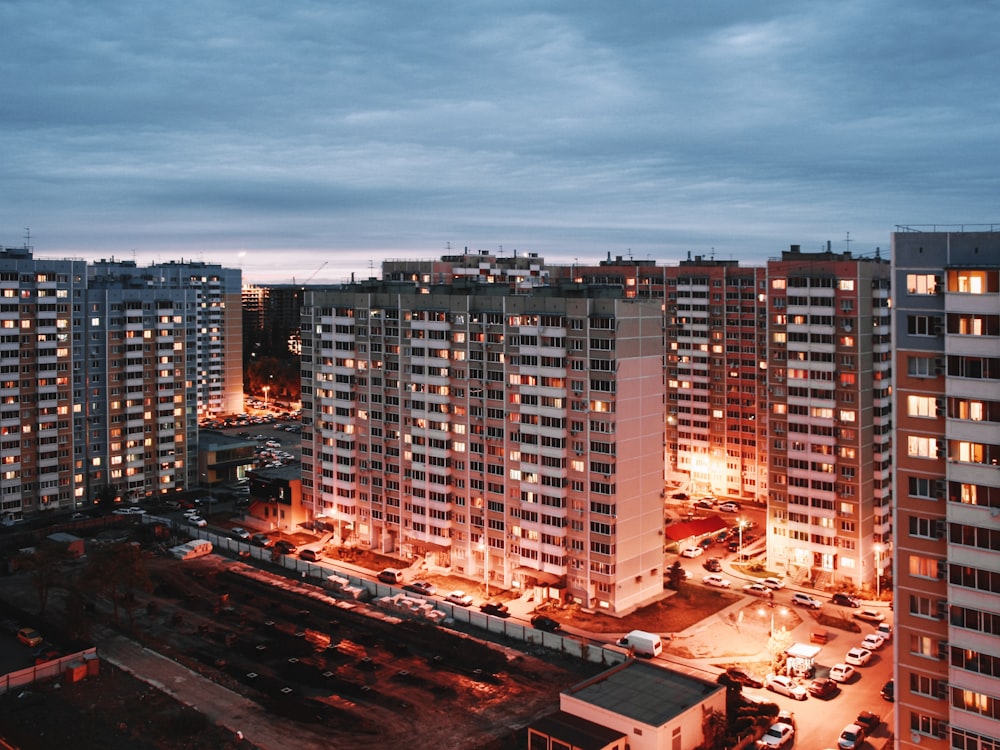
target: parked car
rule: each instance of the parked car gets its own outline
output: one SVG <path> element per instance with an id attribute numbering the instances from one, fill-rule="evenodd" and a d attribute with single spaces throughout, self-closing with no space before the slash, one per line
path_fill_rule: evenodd
<path id="1" fill-rule="evenodd" d="M 885 643 L 885 639 L 877 633 L 871 633 L 866 635 L 860 645 L 864 648 L 871 651 L 879 651 Z"/>
<path id="2" fill-rule="evenodd" d="M 544 615 L 535 615 L 530 620 L 532 627 L 541 630 L 552 632 L 556 632 L 562 629 L 561 624 L 557 621 Z"/>
<path id="3" fill-rule="evenodd" d="M 795 592 L 792 597 L 791 602 L 794 605 L 803 606 L 814 609 L 818 609 L 822 607 L 822 602 L 814 597 L 802 592 Z"/>
<path id="4" fill-rule="evenodd" d="M 274 545 L 274 540 L 266 534 L 258 533 L 252 536 L 250 541 L 252 545 L 261 547 L 268 548 Z"/>
<path id="5" fill-rule="evenodd" d="M 849 650 L 845 657 L 845 662 L 850 665 L 859 666 L 865 666 L 871 661 L 872 652 L 862 647 L 856 647 Z"/>
<path id="6" fill-rule="evenodd" d="M 437 590 L 435 586 L 430 583 L 425 581 L 417 580 L 403 586 L 403 589 L 409 592 L 429 596 L 435 594 Z"/>
<path id="7" fill-rule="evenodd" d="M 469 595 L 459 590 L 450 592 L 446 595 L 445 600 L 447 602 L 458 606 L 467 607 L 473 603 L 473 598 Z"/>
<path id="8" fill-rule="evenodd" d="M 864 609 L 854 613 L 853 618 L 872 623 L 880 623 L 885 619 L 885 615 L 877 610 L 868 609 Z"/>
<path id="9" fill-rule="evenodd" d="M 509 608 L 504 603 L 495 603 L 489 602 L 480 606 L 480 609 L 483 613 L 503 618 L 509 617 L 510 613 Z"/>
<path id="10" fill-rule="evenodd" d="M 760 582 L 772 589 L 777 590 L 784 588 L 785 584 L 784 580 L 776 577 L 767 577 Z"/>
<path id="11" fill-rule="evenodd" d="M 845 593 L 839 592 L 832 595 L 831 600 L 833 604 L 855 608 L 859 608 L 861 605 L 860 601 L 855 597 Z"/>
<path id="12" fill-rule="evenodd" d="M 135 506 L 117 508 L 113 511 L 113 515 L 125 516 L 142 515 L 146 513 L 145 509 Z"/>
<path id="13" fill-rule="evenodd" d="M 699 556 L 704 553 L 704 548 L 697 546 L 685 548 L 681 553 L 681 557 L 694 558 Z"/>
<path id="14" fill-rule="evenodd" d="M 865 729 L 866 736 L 870 736 L 881 723 L 881 716 L 869 710 L 863 710 L 857 716 L 855 723 L 861 726 Z"/>
<path id="15" fill-rule="evenodd" d="M 240 539 L 249 541 L 252 537 L 251 533 L 244 528 L 240 527 L 236 527 L 231 529 L 231 533 L 236 537 Z"/>
<path id="16" fill-rule="evenodd" d="M 768 748 L 774 750 L 788 746 L 793 741 L 794 733 L 794 728 L 789 724 L 778 722 L 771 726 L 757 743 L 757 748 Z"/>
<path id="17" fill-rule="evenodd" d="M 724 673 L 731 680 L 738 683 L 743 686 L 753 688 L 762 688 L 765 684 L 760 680 L 756 679 L 744 670 L 739 668 L 732 667 L 727 669 Z"/>
<path id="18" fill-rule="evenodd" d="M 875 632 L 883 637 L 884 641 L 888 642 L 892 639 L 893 627 L 891 624 L 883 621 L 878 624 Z"/>
<path id="19" fill-rule="evenodd" d="M 798 684 L 790 677 L 782 675 L 769 674 L 765 679 L 765 687 L 769 690 L 796 700 L 805 700 L 808 696 L 808 692 L 805 688 Z"/>
<path id="20" fill-rule="evenodd" d="M 203 527 L 207 526 L 207 521 L 198 515 L 192 515 L 187 517 L 188 524 L 198 527 Z"/>
<path id="21" fill-rule="evenodd" d="M 863 745 L 865 741 L 865 731 L 863 727 L 855 723 L 850 723 L 842 732 L 838 740 L 838 747 L 841 750 L 855 750 Z"/>
<path id="22" fill-rule="evenodd" d="M 713 509 L 714 505 L 710 502 L 706 500 L 699 500 L 694 503 L 692 507 L 703 509 Z"/>
<path id="23" fill-rule="evenodd" d="M 818 698 L 825 699 L 829 698 L 835 695 L 839 690 L 837 681 L 829 678 L 817 678 L 812 681 L 807 689 L 810 695 Z"/>
<path id="24" fill-rule="evenodd" d="M 894 679 L 889 679 L 881 688 L 880 694 L 883 699 L 889 702 L 894 702 Z"/>
<path id="25" fill-rule="evenodd" d="M 731 581 L 719 575 L 713 574 L 704 577 L 703 582 L 705 585 L 719 588 L 731 588 Z"/>
<path id="26" fill-rule="evenodd" d="M 830 670 L 830 679 L 837 683 L 844 683 L 850 681 L 856 673 L 856 671 L 851 665 L 843 663 L 836 663 Z"/>
<path id="27" fill-rule="evenodd" d="M 273 546 L 275 550 L 284 555 L 288 555 L 294 553 L 296 550 L 296 546 L 292 543 L 286 540 L 278 540 L 274 542 Z"/>
<path id="28" fill-rule="evenodd" d="M 689 499 L 689 494 L 682 492 L 677 492 L 670 495 L 674 499 L 681 500 L 685 500 Z"/>
<path id="29" fill-rule="evenodd" d="M 16 635 L 19 642 L 30 647 L 38 647 L 43 641 L 43 637 L 38 631 L 30 627 L 23 627 L 18 630 Z"/>
<path id="30" fill-rule="evenodd" d="M 721 562 L 718 558 L 710 558 L 703 563 L 703 567 L 710 572 L 721 572 L 722 569 Z"/>
<path id="31" fill-rule="evenodd" d="M 742 590 L 747 594 L 767 598 L 773 598 L 773 591 L 763 584 L 757 583 L 743 585 Z"/>
<path id="32" fill-rule="evenodd" d="M 318 562 L 320 559 L 320 554 L 316 550 L 312 549 L 304 549 L 299 552 L 299 558 L 306 561 L 311 562 Z"/>
<path id="33" fill-rule="evenodd" d="M 739 503 L 731 501 L 728 501 L 723 503 L 719 506 L 719 510 L 725 512 L 737 512 L 741 510 L 741 507 Z"/>

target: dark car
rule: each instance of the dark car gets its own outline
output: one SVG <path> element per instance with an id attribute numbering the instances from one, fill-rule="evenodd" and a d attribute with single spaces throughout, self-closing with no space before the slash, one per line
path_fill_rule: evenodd
<path id="1" fill-rule="evenodd" d="M 703 567 L 707 570 L 711 572 L 721 572 L 722 568 L 720 560 L 717 558 L 710 558 L 703 563 Z"/>
<path id="2" fill-rule="evenodd" d="M 674 499 L 685 500 L 689 499 L 689 494 L 682 492 L 677 492 L 670 496 Z"/>
<path id="3" fill-rule="evenodd" d="M 819 698 L 826 699 L 836 694 L 840 689 L 838 685 L 834 680 L 827 678 L 818 678 L 811 682 L 807 689 L 810 695 Z"/>
<path id="4" fill-rule="evenodd" d="M 274 545 L 274 540 L 265 534 L 259 533 L 253 535 L 250 541 L 252 545 L 266 548 Z"/>
<path id="5" fill-rule="evenodd" d="M 403 590 L 413 593 L 430 596 L 435 594 L 437 590 L 433 584 L 425 581 L 417 580 L 403 586 Z"/>
<path id="6" fill-rule="evenodd" d="M 293 554 L 296 550 L 296 546 L 287 540 L 277 540 L 272 547 L 280 553 L 286 555 Z"/>
<path id="7" fill-rule="evenodd" d="M 557 621 L 544 615 L 535 615 L 530 620 L 532 627 L 537 629 L 551 632 L 555 632 L 561 630 L 561 624 Z"/>
<path id="8" fill-rule="evenodd" d="M 881 717 L 873 712 L 866 710 L 860 712 L 854 722 L 865 729 L 865 735 L 870 736 L 875 729 L 881 724 Z"/>
<path id="9" fill-rule="evenodd" d="M 507 605 L 500 603 L 485 603 L 480 606 L 480 610 L 484 613 L 504 618 L 509 617 L 510 613 Z"/>
<path id="10" fill-rule="evenodd" d="M 693 507 L 697 508 L 706 509 L 713 509 L 714 505 L 710 502 L 704 500 L 700 500 L 694 503 Z"/>
<path id="11" fill-rule="evenodd" d="M 733 667 L 726 670 L 724 674 L 728 676 L 730 680 L 744 686 L 752 688 L 763 688 L 763 682 L 753 677 L 748 673 L 741 669 Z"/>
<path id="12" fill-rule="evenodd" d="M 833 604 L 854 608 L 860 608 L 861 604 L 859 600 L 855 597 L 845 593 L 839 593 L 839 592 L 832 595 L 831 600 Z"/>
<path id="13" fill-rule="evenodd" d="M 880 694 L 883 699 L 889 702 L 894 702 L 894 680 L 890 679 L 885 683 L 881 689 Z"/>

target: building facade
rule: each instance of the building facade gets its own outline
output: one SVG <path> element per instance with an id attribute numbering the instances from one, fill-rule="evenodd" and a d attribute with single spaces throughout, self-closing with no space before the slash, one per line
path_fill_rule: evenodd
<path id="1" fill-rule="evenodd" d="M 766 400 L 769 471 L 767 550 L 769 567 L 822 588 L 876 588 L 876 569 L 881 570 L 892 534 L 892 419 L 890 269 L 887 260 L 854 258 L 850 253 L 804 253 L 794 246 L 767 265 L 767 396 Z"/>
<path id="2" fill-rule="evenodd" d="M 39 512 L 83 508 L 108 491 L 121 500 L 186 489 L 198 483 L 198 414 L 242 411 L 240 275 L 204 263 L 160 264 L 141 269 L 132 262 L 102 261 L 89 265 L 82 261 L 35 259 L 30 248 L 0 249 L 0 488 L 3 520 L 10 521 Z"/>
<path id="3" fill-rule="evenodd" d="M 897 737 L 898 747 L 992 749 L 1000 746 L 1000 436 L 1000 231 L 941 231 L 904 228 L 893 235 L 893 274 L 897 334 L 895 411 L 897 418 L 895 581 L 896 636 L 894 643 Z"/>
<path id="4" fill-rule="evenodd" d="M 303 313 L 303 494 L 306 507 L 361 545 L 408 558 L 422 557 L 472 579 L 508 588 L 536 585 L 558 587 L 563 598 L 618 613 L 627 612 L 662 595 L 663 330 L 660 304 L 623 299 L 617 290 L 574 286 L 567 288 L 454 280 L 442 286 L 406 281 L 370 281 L 336 290 L 309 293 Z"/>

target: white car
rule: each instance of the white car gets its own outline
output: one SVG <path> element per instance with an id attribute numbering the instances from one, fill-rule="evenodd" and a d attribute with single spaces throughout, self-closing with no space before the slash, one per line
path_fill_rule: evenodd
<path id="1" fill-rule="evenodd" d="M 192 515 L 187 518 L 189 524 L 198 527 L 204 527 L 208 525 L 206 520 L 197 515 Z"/>
<path id="2" fill-rule="evenodd" d="M 473 603 L 473 598 L 462 591 L 457 590 L 448 593 L 445 599 L 446 602 L 460 606 L 467 607 Z"/>
<path id="3" fill-rule="evenodd" d="M 871 661 L 872 652 L 865 648 L 859 647 L 855 647 L 848 651 L 845 657 L 845 662 L 850 665 L 859 666 L 865 666 Z"/>
<path id="4" fill-rule="evenodd" d="M 773 593 L 769 587 L 759 583 L 751 583 L 743 586 L 742 589 L 744 593 L 765 598 L 773 597 Z"/>
<path id="5" fill-rule="evenodd" d="M 769 690 L 797 700 L 805 700 L 808 696 L 808 692 L 806 688 L 794 682 L 790 677 L 779 675 L 769 674 L 765 679 L 765 687 Z"/>
<path id="6" fill-rule="evenodd" d="M 115 509 L 113 512 L 114 515 L 121 515 L 125 516 L 130 515 L 142 515 L 146 513 L 146 511 L 139 507 L 132 506 L 130 507 L 126 507 Z"/>
<path id="7" fill-rule="evenodd" d="M 694 558 L 700 556 L 704 553 L 705 549 L 699 546 L 685 548 L 681 553 L 681 557 Z"/>
<path id="8" fill-rule="evenodd" d="M 764 585 L 771 589 L 778 590 L 784 588 L 785 584 L 784 580 L 774 577 L 768 577 L 761 581 Z"/>
<path id="9" fill-rule="evenodd" d="M 731 581 L 715 574 L 703 577 L 703 581 L 704 585 L 721 588 L 731 588 Z"/>
<path id="10" fill-rule="evenodd" d="M 794 735 L 794 729 L 790 724 L 779 722 L 772 725 L 757 743 L 757 748 L 765 748 L 776 749 L 784 747 L 792 742 Z"/>
<path id="11" fill-rule="evenodd" d="M 719 510 L 723 512 L 739 512 L 741 509 L 740 505 L 734 502 L 724 502 L 719 506 Z"/>
<path id="12" fill-rule="evenodd" d="M 199 511 L 195 508 L 188 508 L 183 511 L 182 515 L 186 518 L 190 518 L 191 516 L 195 516 L 199 515 Z"/>
<path id="13" fill-rule="evenodd" d="M 251 533 L 245 529 L 240 527 L 236 527 L 231 530 L 231 533 L 235 536 L 240 539 L 249 541 L 251 538 Z"/>
<path id="14" fill-rule="evenodd" d="M 866 636 L 861 643 L 861 647 L 870 651 L 878 651 L 885 644 L 885 640 L 883 636 L 876 632 L 877 633 L 871 633 Z"/>
<path id="15" fill-rule="evenodd" d="M 852 679 L 856 671 L 853 667 L 848 664 L 843 663 L 839 663 L 830 668 L 830 679 L 838 683 L 845 683 Z"/>

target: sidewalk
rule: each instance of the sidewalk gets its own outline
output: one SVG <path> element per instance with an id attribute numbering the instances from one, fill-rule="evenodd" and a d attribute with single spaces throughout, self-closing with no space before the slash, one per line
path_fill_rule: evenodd
<path id="1" fill-rule="evenodd" d="M 295 747 L 307 750 L 324 750 L 329 747 L 329 739 L 301 725 L 287 722 L 269 713 L 258 704 L 210 680 L 156 652 L 145 648 L 128 638 L 109 630 L 103 630 L 96 639 L 100 644 L 98 651 L 100 658 L 170 695 L 177 700 L 204 714 L 209 720 L 233 731 L 234 735 L 241 732 L 246 741 L 262 748 L 279 748 L 287 746 L 290 737 L 294 737 Z"/>

